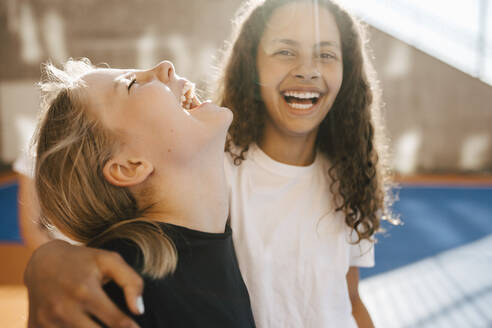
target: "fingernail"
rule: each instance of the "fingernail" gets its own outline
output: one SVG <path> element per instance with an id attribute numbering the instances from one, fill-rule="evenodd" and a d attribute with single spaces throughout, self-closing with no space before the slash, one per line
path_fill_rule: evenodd
<path id="1" fill-rule="evenodd" d="M 137 311 L 138 310 L 140 314 L 143 314 L 145 310 L 144 307 L 143 297 L 141 296 L 140 295 L 137 299 L 136 303 L 137 307 Z"/>

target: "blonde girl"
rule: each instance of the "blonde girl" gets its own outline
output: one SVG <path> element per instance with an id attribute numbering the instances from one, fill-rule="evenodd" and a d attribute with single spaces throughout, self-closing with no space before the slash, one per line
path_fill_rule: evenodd
<path id="1" fill-rule="evenodd" d="M 47 79 L 42 85 L 45 95 L 45 109 L 36 138 L 37 150 L 35 178 L 42 219 L 73 240 L 88 246 L 117 251 L 145 280 L 144 296 L 137 304 L 141 315 L 134 318 L 143 327 L 254 327 L 248 294 L 240 274 L 233 247 L 231 229 L 227 226 L 227 192 L 223 168 L 225 135 L 232 118 L 230 111 L 208 102 L 200 104 L 194 95 L 193 84 L 175 74 L 173 64 L 165 60 L 149 70 L 95 68 L 87 61 L 69 60 L 62 71 L 51 65 L 46 66 Z M 125 303 L 117 284 L 111 283 L 105 286 L 106 294 L 100 292 L 99 299 L 109 303 L 108 296 L 125 310 Z M 86 326 L 90 321 L 75 314 L 72 320 Z M 148 306 L 144 314 L 143 303 Z"/>

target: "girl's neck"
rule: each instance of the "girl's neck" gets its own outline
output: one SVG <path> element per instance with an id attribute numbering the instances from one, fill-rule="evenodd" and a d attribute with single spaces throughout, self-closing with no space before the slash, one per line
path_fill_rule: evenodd
<path id="1" fill-rule="evenodd" d="M 161 175 L 157 172 L 153 178 L 153 198 L 156 200 L 151 208 L 145 213 L 144 217 L 153 220 L 183 226 L 195 230 L 216 233 L 223 233 L 228 216 L 228 196 L 225 178 L 222 152 L 222 160 L 205 161 L 201 159 L 199 163 L 172 168 L 166 167 L 166 175 Z"/>
<path id="2" fill-rule="evenodd" d="M 281 163 L 299 166 L 306 166 L 312 164 L 315 159 L 315 145 L 317 130 L 313 131 L 306 135 L 299 136 L 287 135 L 275 129 L 267 129 L 264 130 L 262 138 L 258 145 L 269 157 Z"/>

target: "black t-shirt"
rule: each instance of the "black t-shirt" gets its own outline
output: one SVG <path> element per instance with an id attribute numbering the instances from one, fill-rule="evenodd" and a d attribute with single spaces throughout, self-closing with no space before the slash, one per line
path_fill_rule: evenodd
<path id="1" fill-rule="evenodd" d="M 131 314 L 126 305 L 122 290 L 112 281 L 103 287 L 107 293 L 123 311 L 132 316 L 142 328 L 147 327 L 255 327 L 248 293 L 239 269 L 232 241 L 232 231 L 228 225 L 224 233 L 209 233 L 188 229 L 184 227 L 169 224 L 159 223 L 162 229 L 173 241 L 176 247 L 178 255 L 177 267 L 175 272 L 161 279 L 156 280 L 144 277 L 145 286 L 143 293 L 145 312 L 143 316 L 135 316 Z M 142 254 L 137 247 L 129 241 L 120 239 L 111 241 L 102 248 L 116 251 L 121 254 L 126 261 L 138 271 Z"/>

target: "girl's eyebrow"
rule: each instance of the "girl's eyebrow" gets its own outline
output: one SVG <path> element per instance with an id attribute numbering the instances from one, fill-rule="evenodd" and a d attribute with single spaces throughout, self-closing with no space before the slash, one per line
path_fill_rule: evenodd
<path id="1" fill-rule="evenodd" d="M 299 45 L 299 42 L 295 41 L 296 40 L 286 39 L 273 39 L 272 42 L 275 43 L 281 43 L 293 46 L 295 46 Z"/>
<path id="2" fill-rule="evenodd" d="M 319 48 L 327 46 L 331 47 L 340 48 L 339 43 L 335 41 L 320 41 L 320 42 L 314 45 L 313 48 Z M 291 39 L 273 39 L 272 42 L 275 43 L 281 43 L 292 46 L 299 46 L 300 44 L 299 42 Z"/>
<path id="3" fill-rule="evenodd" d="M 339 43 L 335 41 L 321 41 L 314 47 L 318 47 L 320 48 L 326 46 L 331 47 L 340 48 Z"/>

